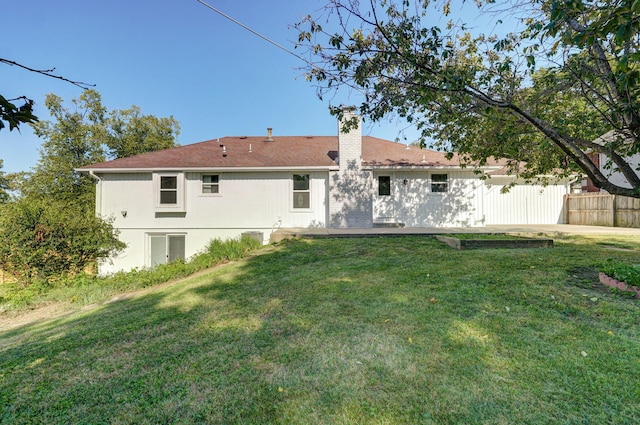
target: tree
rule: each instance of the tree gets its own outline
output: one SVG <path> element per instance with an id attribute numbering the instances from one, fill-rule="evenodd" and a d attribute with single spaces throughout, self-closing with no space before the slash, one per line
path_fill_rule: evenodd
<path id="1" fill-rule="evenodd" d="M 130 109 L 113 111 L 107 121 L 109 137 L 107 142 L 108 154 L 109 158 L 121 158 L 173 147 L 175 146 L 175 138 L 179 133 L 179 124 L 173 117 L 158 118 L 154 116 L 141 114 L 140 108 L 134 105 Z"/>
<path id="2" fill-rule="evenodd" d="M 0 268 L 18 278 L 23 284 L 27 285 L 35 280 L 47 279 L 53 277 L 79 273 L 99 259 L 106 258 L 124 248 L 125 244 L 119 241 L 110 223 L 97 217 L 93 214 L 86 214 L 71 203 L 49 200 L 36 200 L 23 198 L 17 201 L 3 205 L 0 217 Z"/>
<path id="3" fill-rule="evenodd" d="M 15 129 L 19 129 L 20 123 L 32 123 L 37 121 L 37 117 L 33 113 L 34 101 L 23 96 L 12 99 L 6 99 L 4 96 L 0 95 L 0 130 L 6 127 L 5 122 L 9 124 L 9 132 Z M 19 106 L 14 103 L 19 100 L 23 100 L 23 104 Z"/>
<path id="4" fill-rule="evenodd" d="M 94 90 L 86 90 L 66 108 L 61 98 L 52 94 L 46 97 L 45 104 L 53 117 L 53 121 L 40 121 L 32 124 L 35 134 L 44 139 L 39 160 L 32 174 L 26 177 L 18 174 L 11 176 L 10 187 L 21 191 L 21 197 L 3 205 L 0 217 L 0 268 L 14 275 L 27 284 L 35 279 L 49 279 L 53 276 L 78 273 L 98 260 L 106 258 L 124 248 L 110 222 L 95 215 L 94 206 L 95 187 L 92 178 L 75 172 L 76 168 L 108 159 L 141 153 L 174 146 L 179 127 L 175 118 L 158 118 L 142 114 L 139 108 L 134 106 L 126 110 L 109 112 L 102 104 L 100 94 Z"/>
<path id="5" fill-rule="evenodd" d="M 7 99 L 0 94 L 0 130 L 6 127 L 5 122 L 9 124 L 9 131 L 19 128 L 22 123 L 33 123 L 38 121 L 38 117 L 33 114 L 34 101 L 25 96 L 21 96 L 11 99 Z M 64 81 L 85 89 L 94 86 L 92 85 L 78 81 L 74 81 L 58 75 L 54 74 L 55 68 L 51 69 L 36 69 L 5 58 L 0 58 L 0 64 L 18 67 L 28 71 L 40 74 L 45 76 Z M 22 100 L 22 105 L 18 106 L 14 102 Z"/>
<path id="6" fill-rule="evenodd" d="M 129 109 L 109 111 L 102 105 L 101 96 L 97 91 L 90 89 L 83 92 L 78 99 L 72 100 L 72 108 L 65 107 L 61 98 L 52 94 L 46 97 L 45 104 L 54 120 L 50 121 L 42 121 L 32 124 L 35 134 L 44 139 L 41 151 L 41 156 L 30 179 L 22 185 L 23 191 L 27 196 L 63 200 L 73 200 L 93 207 L 94 183 L 90 176 L 77 174 L 74 169 L 85 165 L 175 146 L 175 138 L 179 132 L 179 124 L 173 117 L 161 118 L 141 114 L 140 108 L 133 106 Z"/>
<path id="7" fill-rule="evenodd" d="M 298 47 L 308 49 L 307 78 L 318 83 L 318 94 L 323 97 L 329 91 L 348 87 L 364 94 L 359 110 L 365 119 L 378 120 L 392 112 L 415 124 L 421 133 L 423 144 L 430 140 L 433 147 L 459 152 L 469 164 L 483 164 L 489 157 L 510 158 L 512 172 L 528 179 L 541 174 L 565 175 L 579 168 L 599 187 L 615 194 L 640 197 L 640 179 L 628 160 L 640 150 L 640 0 L 599 1 L 595 0 L 546 1 L 477 0 L 480 12 L 491 15 L 495 23 L 519 29 L 500 35 L 474 33 L 469 25 L 452 19 L 445 26 L 429 25 L 431 17 L 451 16 L 452 2 L 369 0 L 331 0 L 319 16 L 309 16 L 295 26 L 299 29 Z M 633 187 L 621 187 L 609 181 L 592 159 L 595 152 L 605 154 Z M 332 112 L 340 115 L 342 107 L 332 107 Z M 325 22 L 337 30 L 324 31 Z M 526 161 L 525 169 L 520 169 L 520 161 Z M 610 137 L 597 138 L 606 132 Z"/>
<path id="8" fill-rule="evenodd" d="M 0 204 L 6 203 L 10 198 L 9 192 L 10 188 L 10 183 L 4 172 L 0 171 L 0 200 Z M 3 162 L 4 161 L 0 160 L 0 170 L 3 168 Z"/>
<path id="9" fill-rule="evenodd" d="M 94 183 L 90 177 L 77 174 L 74 169 L 81 166 L 104 161 L 106 157 L 103 146 L 107 139 L 107 130 L 105 120 L 106 110 L 101 103 L 100 95 L 95 90 L 87 90 L 77 99 L 72 100 L 73 108 L 65 108 L 60 97 L 52 94 L 46 95 L 45 104 L 55 121 L 42 121 L 32 124 L 35 135 L 44 139 L 40 153 L 40 158 L 30 178 L 22 187 L 23 193 L 30 198 L 41 198 L 70 201 L 75 199 L 78 204 L 92 205 Z"/>

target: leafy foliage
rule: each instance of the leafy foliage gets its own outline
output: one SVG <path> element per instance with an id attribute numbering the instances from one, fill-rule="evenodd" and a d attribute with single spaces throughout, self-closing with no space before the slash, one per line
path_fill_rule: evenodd
<path id="1" fill-rule="evenodd" d="M 8 192 L 10 188 L 10 184 L 4 172 L 0 171 L 0 200 L 0 204 L 6 203 L 9 200 L 10 196 Z M 3 162 L 4 161 L 0 160 L 0 170 L 3 168 Z"/>
<path id="2" fill-rule="evenodd" d="M 47 96 L 45 103 L 54 121 L 43 121 L 33 124 L 35 134 L 44 139 L 41 152 L 41 157 L 30 180 L 23 186 L 23 194 L 34 197 L 48 197 L 92 204 L 94 193 L 94 182 L 90 176 L 77 174 L 74 170 L 79 167 L 112 159 L 143 153 L 175 146 L 175 138 L 179 132 L 179 124 L 173 117 L 161 118 L 142 114 L 139 107 L 133 106 L 127 110 L 116 110 L 109 112 L 102 104 L 101 96 L 97 91 L 90 89 L 83 92 L 78 98 L 71 101 L 72 107 L 64 107 L 61 97 L 51 94 Z"/>
<path id="3" fill-rule="evenodd" d="M 610 259 L 601 267 L 601 271 L 611 277 L 628 285 L 640 287 L 640 265 L 634 265 L 620 261 Z"/>
<path id="4" fill-rule="evenodd" d="M 229 239 L 224 241 L 217 239 L 211 241 L 206 249 L 187 261 L 181 259 L 167 264 L 161 264 L 153 268 L 138 269 L 127 272 L 119 272 L 109 276 L 102 277 L 84 273 L 55 276 L 55 280 L 33 280 L 27 287 L 20 283 L 12 285 L 8 284 L 9 288 L 0 300 L 1 306 L 0 311 L 10 308 L 19 309 L 36 305 L 44 300 L 70 302 L 91 300 L 92 302 L 102 301 L 101 297 L 107 297 L 119 292 L 148 287 L 174 279 L 185 277 L 219 264 L 244 258 L 263 246 L 255 239 L 247 237 L 237 239 Z M 60 298 L 56 298 L 55 289 L 60 289 Z"/>
<path id="5" fill-rule="evenodd" d="M 5 122 L 9 123 L 9 132 L 15 129 L 19 130 L 19 126 L 24 123 L 32 124 L 39 120 L 33 113 L 34 101 L 25 96 L 21 96 L 13 99 L 7 99 L 0 94 L 0 130 L 6 127 Z M 32 72 L 69 83 L 78 87 L 85 89 L 94 85 L 79 81 L 75 81 L 59 75 L 54 74 L 55 68 L 47 69 L 38 69 L 19 63 L 15 61 L 0 57 L 0 64 L 17 67 L 27 71 Z M 16 106 L 13 102 L 17 100 L 23 100 L 22 106 Z"/>
<path id="6" fill-rule="evenodd" d="M 306 50 L 310 59 L 307 69 L 308 79 L 317 83 L 320 96 L 345 87 L 363 94 L 359 108 L 364 117 L 375 121 L 394 113 L 414 124 L 421 132 L 423 144 L 450 152 L 458 151 L 467 163 L 481 165 L 491 157 L 510 159 L 510 172 L 528 179 L 544 174 L 566 175 L 579 168 L 598 186 L 612 193 L 640 197 L 640 179 L 627 159 L 640 151 L 640 17 L 640 2 L 629 0 L 606 2 L 594 0 L 510 2 L 489 0 L 476 2 L 481 14 L 493 16 L 498 32 L 505 26 L 517 30 L 500 34 L 483 34 L 451 15 L 453 1 L 435 2 L 427 0 L 379 1 L 331 0 L 318 16 L 308 16 L 296 25 L 299 31 L 298 46 Z M 592 153 L 605 154 L 629 183 L 631 188 L 619 186 L 609 181 L 594 162 Z M 443 15 L 451 18 L 444 26 L 438 20 Z M 332 112 L 340 115 L 341 107 L 333 107 Z"/>
<path id="7" fill-rule="evenodd" d="M 131 155 L 174 146 L 179 127 L 173 118 L 158 118 L 141 114 L 140 109 L 134 106 L 129 110 L 108 112 L 102 104 L 100 94 L 94 90 L 86 90 L 76 99 L 72 100 L 72 107 L 65 107 L 61 98 L 50 93 L 44 102 L 54 120 L 31 123 L 35 134 L 44 139 L 39 162 L 31 175 L 12 175 L 10 180 L 0 173 L 0 203 L 8 199 L 7 189 L 19 189 L 22 198 L 4 205 L 0 225 L 0 268 L 14 275 L 24 284 L 40 281 L 64 280 L 76 275 L 99 260 L 106 258 L 124 248 L 124 244 L 118 240 L 111 223 L 95 216 L 94 207 L 95 191 L 92 177 L 78 174 L 75 169 L 82 166 L 103 161 L 109 158 Z"/>
<path id="8" fill-rule="evenodd" d="M 0 95 L 0 130 L 6 127 L 5 121 L 9 126 L 9 132 L 15 129 L 19 129 L 20 124 L 25 123 L 35 123 L 38 119 L 33 113 L 33 107 L 34 103 L 33 100 L 22 97 L 15 99 L 6 99 L 4 96 Z M 23 100 L 23 105 L 17 106 L 14 102 L 21 99 Z"/>
<path id="9" fill-rule="evenodd" d="M 99 259 L 104 258 L 122 249 L 125 245 L 117 239 L 117 234 L 109 223 L 72 204 L 47 200 L 24 199 L 3 205 L 0 219 L 0 268 L 15 276 L 24 284 L 53 277 L 79 273 Z"/>

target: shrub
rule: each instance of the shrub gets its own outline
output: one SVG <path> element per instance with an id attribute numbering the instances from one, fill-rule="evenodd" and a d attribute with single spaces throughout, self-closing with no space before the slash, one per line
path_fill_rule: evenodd
<path id="1" fill-rule="evenodd" d="M 63 301 L 90 300 L 94 302 L 111 294 L 156 285 L 174 279 L 182 278 L 215 265 L 245 257 L 260 247 L 262 243 L 250 238 L 224 240 L 213 240 L 202 253 L 195 256 L 188 261 L 181 260 L 159 265 L 151 269 L 137 269 L 127 272 L 120 272 L 104 277 L 100 277 L 83 274 L 59 276 L 53 276 L 48 279 L 33 280 L 30 286 L 24 286 L 7 283 L 8 289 L 0 301 L 0 311 L 9 307 L 20 308 L 34 304 L 45 299 Z"/>
<path id="2" fill-rule="evenodd" d="M 605 262 L 605 263 L 600 270 L 607 275 L 627 284 L 633 286 L 640 286 L 640 267 L 637 265 L 633 265 L 610 259 Z"/>
<path id="3" fill-rule="evenodd" d="M 2 206 L 0 217 L 0 268 L 13 275 L 23 284 L 27 285 L 41 279 L 49 280 L 79 273 L 99 259 L 108 257 L 126 246 L 117 239 L 117 235 L 110 223 L 72 204 L 32 199 L 22 199 Z"/>

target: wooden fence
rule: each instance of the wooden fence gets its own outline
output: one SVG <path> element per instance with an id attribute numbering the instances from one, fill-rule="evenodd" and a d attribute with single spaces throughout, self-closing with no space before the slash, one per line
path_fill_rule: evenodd
<path id="1" fill-rule="evenodd" d="M 629 227 L 640 228 L 640 199 L 603 193 L 582 193 L 576 194 L 565 195 L 565 223 L 580 225 L 591 225 L 617 227 Z"/>

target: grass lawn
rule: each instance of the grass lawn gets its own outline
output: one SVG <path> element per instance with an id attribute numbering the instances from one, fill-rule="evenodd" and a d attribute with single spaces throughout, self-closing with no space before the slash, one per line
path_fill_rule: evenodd
<path id="1" fill-rule="evenodd" d="M 53 319 L 36 322 L 0 332 L 0 423 L 93 424 L 225 423 L 236 424 L 636 424 L 640 416 L 640 303 L 608 293 L 597 281 L 596 266 L 609 257 L 639 263 L 640 240 L 601 238 L 556 240 L 555 248 L 535 249 L 456 251 L 427 236 L 402 238 L 328 239 L 290 241 L 264 250 L 260 255 L 211 270 L 207 273 Z"/>

